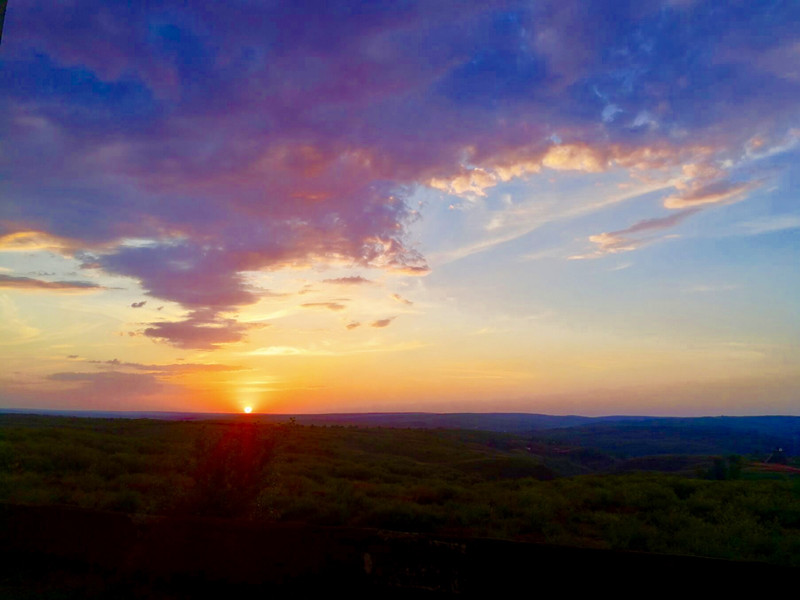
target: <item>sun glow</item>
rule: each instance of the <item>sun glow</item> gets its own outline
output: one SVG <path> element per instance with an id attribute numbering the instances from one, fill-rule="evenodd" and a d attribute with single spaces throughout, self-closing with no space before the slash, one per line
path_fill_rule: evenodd
<path id="1" fill-rule="evenodd" d="M 253 410 L 251 406 L 246 406 L 244 407 L 244 411 L 246 414 L 250 414 L 252 411 Z"/>

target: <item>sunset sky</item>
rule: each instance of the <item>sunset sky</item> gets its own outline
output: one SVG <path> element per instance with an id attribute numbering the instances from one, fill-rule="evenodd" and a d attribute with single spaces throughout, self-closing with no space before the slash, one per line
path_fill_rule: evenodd
<path id="1" fill-rule="evenodd" d="M 0 408 L 119 410 L 306 412 L 400 411 L 687 415 L 800 414 L 800 2 L 669 1 L 547 2 L 139 2 L 10 0 L 0 52 Z"/>

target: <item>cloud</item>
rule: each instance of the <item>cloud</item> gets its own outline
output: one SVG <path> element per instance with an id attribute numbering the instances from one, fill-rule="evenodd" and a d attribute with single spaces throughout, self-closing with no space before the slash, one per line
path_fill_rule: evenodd
<path id="1" fill-rule="evenodd" d="M 495 153 L 482 157 L 483 167 L 461 168 L 460 172 L 450 178 L 433 178 L 428 183 L 431 187 L 466 198 L 484 196 L 486 189 L 515 178 L 541 173 L 544 168 L 557 171 L 575 171 L 587 173 L 598 173 L 614 168 L 625 168 L 635 173 L 678 166 L 688 161 L 689 171 L 684 167 L 688 178 L 692 172 L 690 168 L 699 166 L 693 162 L 708 157 L 710 150 L 708 146 L 691 144 L 679 147 L 672 141 L 663 140 L 635 146 L 629 140 L 611 144 L 603 140 L 586 141 L 571 143 L 554 142 L 550 139 L 535 143 L 501 149 Z M 690 177 L 700 176 L 699 171 Z M 469 161 L 476 160 L 470 154 Z"/>
<path id="2" fill-rule="evenodd" d="M 102 365 L 107 365 L 115 368 L 124 368 L 155 373 L 164 373 L 169 374 L 173 373 L 214 372 L 243 371 L 248 369 L 240 366 L 228 365 L 216 363 L 179 363 L 158 365 L 132 362 L 124 362 L 117 359 L 103 360 L 91 360 L 86 362 Z"/>
<path id="3" fill-rule="evenodd" d="M 631 251 L 636 249 L 640 246 L 639 242 L 629 240 L 620 235 L 616 235 L 612 233 L 603 233 L 589 236 L 589 241 L 599 246 L 593 255 L 571 256 L 572 259 L 588 258 L 596 256 L 600 256 L 606 254 L 612 254 Z"/>
<path id="4" fill-rule="evenodd" d="M 22 230 L 0 236 L 0 252 L 29 252 L 39 250 L 57 250 L 65 248 L 67 245 L 65 241 L 39 231 L 28 231 Z"/>
<path id="5" fill-rule="evenodd" d="M 211 350 L 215 349 L 223 345 L 238 342 L 244 339 L 247 331 L 251 326 L 247 324 L 238 323 L 235 319 L 220 317 L 212 311 L 194 311 L 184 320 L 172 322 L 155 322 L 143 331 L 146 336 L 163 340 L 180 348 Z"/>
<path id="6" fill-rule="evenodd" d="M 542 159 L 542 164 L 546 167 L 556 170 L 574 170 L 588 172 L 600 172 L 607 168 L 608 159 L 598 148 L 593 148 L 586 144 L 563 144 L 551 147 Z"/>
<path id="7" fill-rule="evenodd" d="M 92 282 L 72 281 L 47 281 L 25 277 L 19 277 L 2 274 L 0 274 L 0 288 L 29 291 L 74 292 L 90 292 L 102 290 L 106 288 Z"/>
<path id="8" fill-rule="evenodd" d="M 137 302 L 133 302 L 130 306 L 133 308 L 140 308 L 144 306 L 147 302 L 145 301 L 141 301 Z"/>
<path id="9" fill-rule="evenodd" d="M 623 262 L 609 269 L 611 272 L 624 270 L 633 266 L 633 262 Z"/>
<path id="10" fill-rule="evenodd" d="M 250 355 L 265 356 L 293 356 L 310 354 L 306 350 L 290 346 L 269 346 L 271 347 L 260 348 L 249 352 Z"/>
<path id="11" fill-rule="evenodd" d="M 330 279 L 324 279 L 323 282 L 326 283 L 341 285 L 355 285 L 368 284 L 373 283 L 372 281 L 363 277 L 359 276 L 349 276 L 347 277 L 342 277 Z"/>
<path id="12" fill-rule="evenodd" d="M 610 233 L 610 235 L 625 236 L 638 233 L 671 228 L 679 224 L 689 217 L 698 212 L 698 209 L 689 209 L 681 212 L 663 217 L 653 218 L 642 220 L 625 229 Z"/>
<path id="13" fill-rule="evenodd" d="M 349 331 L 350 330 L 357 328 L 362 324 L 359 322 L 351 322 L 346 325 L 346 327 Z"/>
<path id="14" fill-rule="evenodd" d="M 383 328 L 389 326 L 396 317 L 386 318 L 377 320 L 370 323 L 370 326 L 376 328 Z"/>
<path id="15" fill-rule="evenodd" d="M 436 177 L 429 180 L 428 185 L 453 195 L 468 197 L 473 196 L 482 197 L 487 195 L 485 190 L 515 178 L 541 172 L 543 166 L 555 170 L 574 170 L 588 172 L 597 172 L 605 170 L 609 166 L 608 159 L 602 151 L 587 144 L 564 144 L 548 145 L 541 143 L 537 145 L 511 149 L 506 149 L 494 156 L 484 157 L 485 167 L 460 168 L 458 173 L 447 177 Z"/>
<path id="16" fill-rule="evenodd" d="M 617 254 L 632 251 L 651 241 L 653 237 L 633 238 L 636 234 L 653 232 L 671 228 L 676 226 L 689 217 L 700 210 L 695 208 L 663 217 L 647 219 L 638 222 L 625 229 L 590 236 L 588 240 L 598 246 L 593 254 L 569 257 L 573 259 L 594 258 L 609 254 Z"/>
<path id="17" fill-rule="evenodd" d="M 105 361 L 100 361 L 94 360 L 88 362 L 103 364 L 108 364 L 114 366 L 119 366 L 122 362 L 115 358 L 116 359 L 112 359 Z"/>
<path id="18" fill-rule="evenodd" d="M 635 238 L 636 234 L 656 231 L 675 227 L 688 217 L 711 205 L 733 200 L 759 185 L 760 182 L 734 182 L 730 181 L 725 170 L 706 161 L 683 163 L 681 170 L 683 177 L 675 183 L 678 192 L 666 197 L 663 202 L 665 208 L 681 210 L 681 212 L 663 217 L 642 220 L 625 229 L 590 236 L 588 240 L 598 246 L 593 254 L 572 256 L 571 259 L 595 258 L 603 255 L 629 252 L 653 241 L 653 237 Z"/>
<path id="19" fill-rule="evenodd" d="M 742 226 L 749 235 L 756 235 L 794 229 L 800 229 L 800 215 L 787 214 L 783 215 L 777 215 L 763 218 L 743 223 Z"/>
<path id="20" fill-rule="evenodd" d="M 467 195 L 486 196 L 485 190 L 496 185 L 501 180 L 498 176 L 481 168 L 468 169 L 464 168 L 460 173 L 450 179 L 438 178 L 431 179 L 428 183 L 431 187 L 441 190 L 454 195 Z"/>
<path id="21" fill-rule="evenodd" d="M 187 307 L 201 309 L 226 310 L 238 306 L 254 303 L 257 298 L 256 294 L 248 288 L 243 277 L 236 269 L 240 266 L 243 271 L 247 264 L 236 264 L 241 258 L 235 253 L 228 253 L 218 249 L 205 248 L 200 244 L 188 242 L 171 244 L 157 244 L 141 247 L 123 246 L 113 253 L 94 257 L 84 256 L 86 268 L 95 265 L 88 259 L 95 258 L 101 269 L 114 274 L 136 277 L 149 295 L 171 299 Z"/>
<path id="22" fill-rule="evenodd" d="M 0 250 L 53 249 L 109 274 L 133 278 L 149 297 L 175 302 L 196 316 L 171 324 L 152 324 L 147 335 L 184 344 L 195 338 L 205 349 L 244 338 L 244 330 L 235 326 L 238 311 L 259 301 L 264 292 L 248 284 L 245 273 L 305 268 L 318 264 L 379 269 L 400 276 L 425 275 L 431 270 L 408 233 L 421 215 L 408 199 L 421 185 L 477 200 L 498 184 L 552 170 L 591 173 L 617 168 L 641 173 L 705 160 L 710 165 L 746 156 L 751 139 L 764 139 L 764 153 L 797 121 L 800 80 L 790 58 L 796 56 L 795 10 L 789 2 L 765 11 L 755 3 L 743 7 L 592 2 L 421 3 L 388 11 L 318 1 L 302 11 L 288 10 L 286 3 L 234 4 L 224 11 L 210 11 L 191 3 L 111 3 L 89 0 L 76 6 L 32 0 L 15 9 L 15 35 L 4 43 L 0 101 L 7 151 L 3 156 Z M 733 200 L 751 191 L 746 183 L 714 183 L 706 176 L 701 186 L 676 191 L 665 200 L 665 207 L 679 209 Z"/>
<path id="23" fill-rule="evenodd" d="M 405 351 L 421 348 L 426 346 L 426 344 L 416 341 L 398 343 L 391 345 L 377 345 L 373 343 L 368 343 L 353 347 L 346 347 L 336 350 L 315 348 L 315 347 L 308 348 L 289 346 L 272 346 L 260 348 L 247 352 L 246 355 L 257 356 L 338 356 Z"/>
<path id="24" fill-rule="evenodd" d="M 409 306 L 413 305 L 413 302 L 409 300 L 404 298 L 398 294 L 396 293 L 395 293 L 391 295 L 392 299 L 393 299 L 399 303 L 402 304 Z"/>
<path id="25" fill-rule="evenodd" d="M 702 205 L 722 203 L 739 197 L 756 186 L 755 182 L 742 182 L 736 183 L 729 181 L 723 180 L 706 184 L 691 186 L 677 194 L 668 196 L 663 203 L 666 208 L 675 209 L 682 209 Z"/>
<path id="26" fill-rule="evenodd" d="M 427 265 L 423 266 L 406 265 L 402 266 L 391 267 L 391 272 L 404 275 L 411 276 L 422 276 L 426 275 L 430 273 L 430 269 Z"/>
<path id="27" fill-rule="evenodd" d="M 313 302 L 311 303 L 303 303 L 301 306 L 305 308 L 324 308 L 329 310 L 336 311 L 343 310 L 347 306 L 338 302 Z"/>

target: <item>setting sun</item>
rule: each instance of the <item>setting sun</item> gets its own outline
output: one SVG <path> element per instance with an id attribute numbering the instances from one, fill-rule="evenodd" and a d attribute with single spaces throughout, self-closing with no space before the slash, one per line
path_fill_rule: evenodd
<path id="1" fill-rule="evenodd" d="M 252 411 L 253 410 L 251 406 L 248 406 L 244 407 L 244 412 L 248 414 L 250 414 Z"/>

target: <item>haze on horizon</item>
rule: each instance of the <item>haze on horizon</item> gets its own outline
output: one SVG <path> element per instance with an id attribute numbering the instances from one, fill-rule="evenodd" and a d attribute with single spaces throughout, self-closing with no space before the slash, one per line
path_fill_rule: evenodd
<path id="1" fill-rule="evenodd" d="M 0 384 L 0 407 L 105 410 L 307 413 L 401 411 L 688 415 L 800 414 L 800 5 L 790 2 L 604 1 L 193 3 L 51 2 L 12 0 L 7 9 L 0 53 Z"/>

